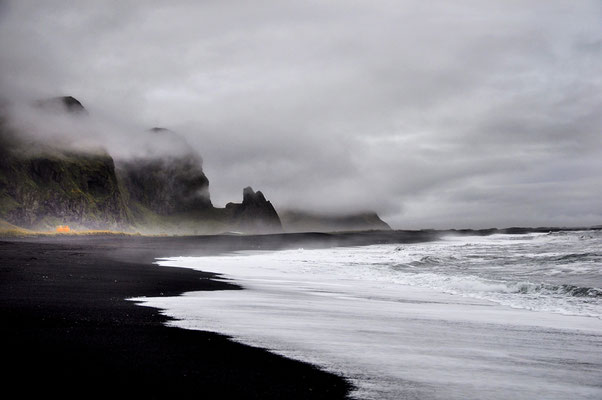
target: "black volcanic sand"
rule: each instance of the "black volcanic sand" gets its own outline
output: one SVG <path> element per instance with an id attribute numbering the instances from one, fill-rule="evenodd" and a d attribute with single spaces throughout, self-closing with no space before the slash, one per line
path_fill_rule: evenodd
<path id="1" fill-rule="evenodd" d="M 429 240 L 433 233 L 415 232 L 369 232 L 356 234 L 305 234 L 248 236 L 165 237 L 161 238 L 116 236 L 90 237 L 59 237 L 12 239 L 0 239 L 0 343 L 2 347 L 3 391 L 25 397 L 58 395 L 63 398 L 124 398 L 155 398 L 168 396 L 174 398 L 304 398 L 344 398 L 352 387 L 345 379 L 319 370 L 311 365 L 287 359 L 260 349 L 238 344 L 221 335 L 163 326 L 168 318 L 159 314 L 158 310 L 140 306 L 124 299 L 142 296 L 175 296 L 187 291 L 241 289 L 234 285 L 210 279 L 213 275 L 185 269 L 159 267 L 152 264 L 155 257 L 212 254 L 235 250 L 288 248 L 411 242 Z"/>

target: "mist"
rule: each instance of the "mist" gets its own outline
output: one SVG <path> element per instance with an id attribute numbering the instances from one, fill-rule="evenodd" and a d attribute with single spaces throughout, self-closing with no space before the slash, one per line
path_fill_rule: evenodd
<path id="1" fill-rule="evenodd" d="M 403 1 L 290 3 L 269 1 L 257 2 L 116 2 L 0 2 L 0 98 L 11 103 L 12 125 L 39 137 L 66 138 L 77 145 L 99 144 L 116 157 L 132 157 L 147 152 L 148 129 L 159 125 L 180 134 L 203 158 L 213 204 L 220 207 L 239 198 L 243 186 L 261 190 L 278 210 L 288 208 L 338 213 L 374 210 L 394 228 L 421 228 L 596 225 L 602 223 L 602 76 L 602 8 L 598 1 L 485 1 L 437 2 Z M 42 115 L 30 106 L 35 100 L 71 94 L 90 112 L 86 118 Z"/>
<path id="2" fill-rule="evenodd" d="M 117 160 L 127 160 L 151 158 L 179 157 L 196 153 L 195 149 L 190 147 L 184 136 L 168 129 L 157 127 L 145 127 L 132 123 L 125 118 L 111 118 L 107 115 L 98 115 L 90 114 L 84 105 L 82 110 L 70 110 L 65 106 L 63 97 L 29 100 L 21 103 L 6 101 L 1 113 L 4 118 L 4 124 L 12 134 L 42 146 L 39 150 L 52 147 L 80 151 L 99 151 L 108 153 Z"/>

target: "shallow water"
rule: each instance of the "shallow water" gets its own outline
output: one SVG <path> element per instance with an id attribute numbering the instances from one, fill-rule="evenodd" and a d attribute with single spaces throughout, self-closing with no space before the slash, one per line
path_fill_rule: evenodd
<path id="1" fill-rule="evenodd" d="M 182 257 L 159 260 L 161 266 L 187 267 L 221 274 L 248 289 L 241 291 L 194 292 L 179 297 L 134 299 L 145 305 L 161 308 L 164 313 L 177 319 L 171 325 L 226 334 L 241 342 L 266 348 L 289 357 L 313 363 L 325 369 L 349 377 L 358 388 L 353 394 L 357 398 L 484 399 L 602 399 L 602 238 L 599 232 L 584 232 L 519 235 L 496 235 L 485 237 L 450 237 L 432 243 L 268 252 L 248 252 L 216 257 Z"/>

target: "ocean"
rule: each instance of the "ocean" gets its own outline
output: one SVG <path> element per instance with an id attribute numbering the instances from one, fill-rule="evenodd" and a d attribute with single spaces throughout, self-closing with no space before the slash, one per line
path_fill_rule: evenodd
<path id="1" fill-rule="evenodd" d="M 191 292 L 178 297 L 141 298 L 131 299 L 142 305 L 156 307 L 175 319 L 168 324 L 182 328 L 210 331 L 231 336 L 234 340 L 315 365 L 325 370 L 346 376 L 355 386 L 353 398 L 373 399 L 602 399 L 602 231 L 562 232 L 481 236 L 448 236 L 434 242 L 272 251 L 246 251 L 219 256 L 166 258 L 157 260 L 158 267 L 186 267 L 220 274 L 221 278 L 241 285 L 245 290 Z"/>

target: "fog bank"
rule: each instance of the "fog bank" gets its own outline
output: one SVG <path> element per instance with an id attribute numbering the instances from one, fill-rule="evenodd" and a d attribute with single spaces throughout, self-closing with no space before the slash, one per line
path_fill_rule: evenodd
<path id="1" fill-rule="evenodd" d="M 57 116 L 52 124 L 40 123 L 18 107 L 18 123 L 57 132 L 79 132 L 126 156 L 141 150 L 139 136 L 155 125 L 168 128 L 183 136 L 203 157 L 213 202 L 218 207 L 239 196 L 241 188 L 249 185 L 262 190 L 277 208 L 312 209 L 324 212 L 374 210 L 394 228 L 584 225 L 602 224 L 602 114 L 602 52 L 601 7 L 598 1 L 438 2 L 403 1 L 286 3 L 273 1 L 246 2 L 118 2 L 68 1 L 37 2 L 24 0 L 0 2 L 0 97 L 21 105 L 43 98 L 70 94 L 82 102 L 90 114 L 85 128 Z"/>

